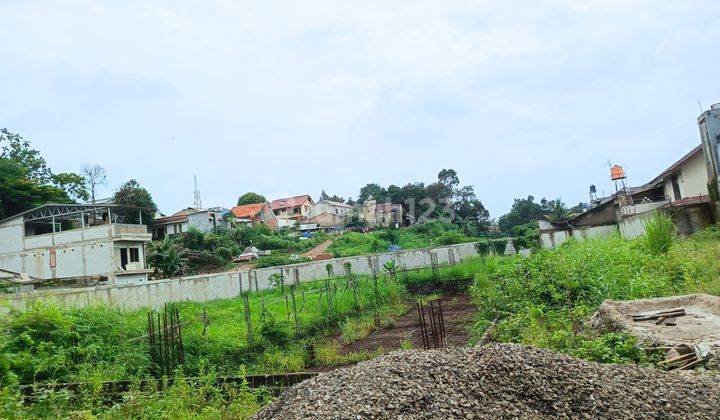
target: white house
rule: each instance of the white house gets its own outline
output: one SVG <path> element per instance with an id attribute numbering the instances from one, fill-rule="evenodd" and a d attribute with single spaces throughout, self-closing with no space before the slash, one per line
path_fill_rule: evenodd
<path id="1" fill-rule="evenodd" d="M 334 227 L 343 225 L 345 217 L 349 212 L 353 210 L 353 207 L 344 203 L 321 199 L 311 209 L 309 213 L 308 222 L 316 223 L 321 227 Z"/>
<path id="2" fill-rule="evenodd" d="M 166 236 L 187 232 L 191 228 L 195 228 L 203 232 L 208 232 L 218 226 L 226 226 L 224 215 L 229 211 L 220 207 L 209 209 L 190 207 L 169 216 L 160 217 L 153 220 L 153 239 L 157 240 L 161 240 Z"/>
<path id="3" fill-rule="evenodd" d="M 119 205 L 49 204 L 15 215 L 0 222 L 0 267 L 5 275 L 15 273 L 17 277 L 31 278 L 38 283 L 44 280 L 75 281 L 89 279 L 116 284 L 134 284 L 147 282 L 149 270 L 145 267 L 145 244 L 152 239 L 143 223 L 140 209 Z"/>

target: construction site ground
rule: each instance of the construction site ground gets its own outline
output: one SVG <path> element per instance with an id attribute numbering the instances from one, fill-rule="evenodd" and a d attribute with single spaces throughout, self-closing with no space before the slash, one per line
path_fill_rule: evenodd
<path id="1" fill-rule="evenodd" d="M 364 338 L 348 344 L 342 345 L 340 349 L 341 354 L 346 354 L 366 351 L 373 352 L 381 348 L 385 351 L 400 349 L 404 343 L 411 343 L 413 348 L 423 349 L 423 340 L 419 324 L 416 306 L 412 302 L 408 311 L 397 319 L 391 326 L 379 329 L 372 332 Z M 467 344 L 469 337 L 469 331 L 473 321 L 473 315 L 476 309 L 470 296 L 465 294 L 459 294 L 440 297 L 446 332 L 447 347 L 462 346 Z M 341 337 L 337 336 L 332 338 L 339 341 Z"/>

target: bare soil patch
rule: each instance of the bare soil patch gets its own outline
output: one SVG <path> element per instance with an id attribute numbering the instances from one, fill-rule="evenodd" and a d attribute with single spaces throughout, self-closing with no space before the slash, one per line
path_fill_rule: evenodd
<path id="1" fill-rule="evenodd" d="M 341 354 L 346 354 L 365 351 L 372 352 L 380 348 L 387 350 L 399 349 L 405 341 L 412 344 L 413 348 L 424 348 L 419 324 L 417 310 L 413 302 L 408 311 L 396 320 L 392 326 L 373 331 L 367 337 L 342 346 L 340 350 Z M 469 335 L 469 330 L 472 325 L 472 315 L 477 311 L 470 296 L 466 294 L 460 294 L 440 297 L 445 322 L 447 343 L 451 347 L 463 346 L 468 343 Z M 334 337 L 335 340 L 340 341 L 340 337 Z"/>

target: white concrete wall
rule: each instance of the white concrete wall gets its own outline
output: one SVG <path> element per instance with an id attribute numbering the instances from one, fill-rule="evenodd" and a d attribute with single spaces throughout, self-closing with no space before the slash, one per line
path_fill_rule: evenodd
<path id="1" fill-rule="evenodd" d="M 96 226 L 40 235 L 35 235 L 26 237 L 22 234 L 22 219 L 18 217 L 19 224 L 6 222 L 0 231 L 3 235 L 1 243 L 12 242 L 12 246 L 7 245 L 2 249 L 16 249 L 9 252 L 0 252 L 0 268 L 18 272 L 24 272 L 31 276 L 46 279 L 92 276 L 105 276 L 111 279 L 120 259 L 115 257 L 113 242 L 120 241 L 126 246 L 140 247 L 141 262 L 144 261 L 143 244 L 150 239 L 145 226 L 117 224 Z M 55 249 L 56 261 L 54 269 L 50 265 L 51 248 Z"/>
<path id="2" fill-rule="evenodd" d="M 637 238 L 645 233 L 645 225 L 648 219 L 656 213 L 654 211 L 631 216 L 624 217 L 619 224 L 619 229 L 623 237 L 629 239 Z"/>
<path id="3" fill-rule="evenodd" d="M 400 267 L 414 268 L 430 266 L 431 253 L 435 253 L 439 264 L 446 264 L 452 261 L 459 262 L 468 256 L 477 255 L 474 242 L 431 249 L 411 250 L 392 253 L 377 254 L 245 271 L 193 276 L 150 282 L 146 284 L 106 286 L 48 291 L 40 291 L 0 296 L 0 300 L 4 297 L 14 308 L 23 309 L 30 301 L 39 300 L 69 306 L 105 305 L 130 309 L 136 309 L 148 306 L 160 306 L 166 302 L 185 301 L 203 302 L 218 299 L 236 297 L 243 291 L 269 289 L 269 276 L 282 270 L 288 283 L 313 281 L 327 278 L 326 265 L 331 264 L 335 275 L 340 277 L 344 272 L 344 263 L 350 262 L 353 273 L 372 274 L 373 267 L 380 273 L 384 262 L 395 259 Z M 5 306 L 0 303 L 0 311 Z"/>
<path id="4" fill-rule="evenodd" d="M 616 225 L 604 225 L 602 226 L 598 226 L 578 228 L 563 230 L 541 230 L 540 239 L 541 248 L 546 249 L 554 248 L 569 240 L 571 237 L 581 241 L 587 239 L 602 238 L 607 237 L 619 231 Z"/>
<path id="5" fill-rule="evenodd" d="M 9 220 L 2 224 L 0 224 L 0 255 L 8 253 L 22 251 L 23 247 L 24 225 L 22 217 L 17 217 L 17 218 Z"/>
<path id="6" fill-rule="evenodd" d="M 698 153 L 687 161 L 679 168 L 678 177 L 678 181 L 680 188 L 681 198 L 692 197 L 704 195 L 708 195 L 708 187 L 707 189 L 708 175 L 705 160 L 703 153 Z M 669 175 L 664 181 L 664 195 L 672 201 L 675 201 L 675 198 L 672 186 L 671 178 Z"/>

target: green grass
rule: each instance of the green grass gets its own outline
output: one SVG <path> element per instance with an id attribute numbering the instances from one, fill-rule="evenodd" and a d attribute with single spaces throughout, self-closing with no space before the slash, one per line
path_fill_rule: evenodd
<path id="1" fill-rule="evenodd" d="M 648 364 L 653 356 L 638 351 L 633 338 L 624 334 L 606 335 L 590 330 L 585 323 L 604 299 L 628 300 L 700 292 L 718 294 L 720 290 L 720 242 L 717 227 L 704 232 L 687 241 L 672 241 L 666 248 L 668 227 L 662 226 L 648 236 L 626 241 L 619 236 L 579 242 L 572 240 L 553 250 L 541 251 L 528 258 L 514 258 L 510 264 L 493 265 L 488 259 L 486 274 L 476 276 L 476 283 L 472 291 L 479 310 L 475 332 L 476 340 L 494 323 L 493 337 L 498 341 L 528 344 L 565 352 L 581 357 L 602 362 Z M 648 243 L 655 243 L 652 248 L 663 252 L 649 252 Z"/>
<path id="2" fill-rule="evenodd" d="M 413 249 L 424 248 L 468 242 L 472 242 L 479 239 L 466 236 L 454 225 L 438 222 L 429 222 L 408 228 L 392 229 L 394 228 L 382 229 L 367 233 L 346 232 L 335 240 L 328 250 L 337 257 L 347 257 L 375 253 L 388 252 L 389 245 L 397 245 L 404 249 Z"/>

